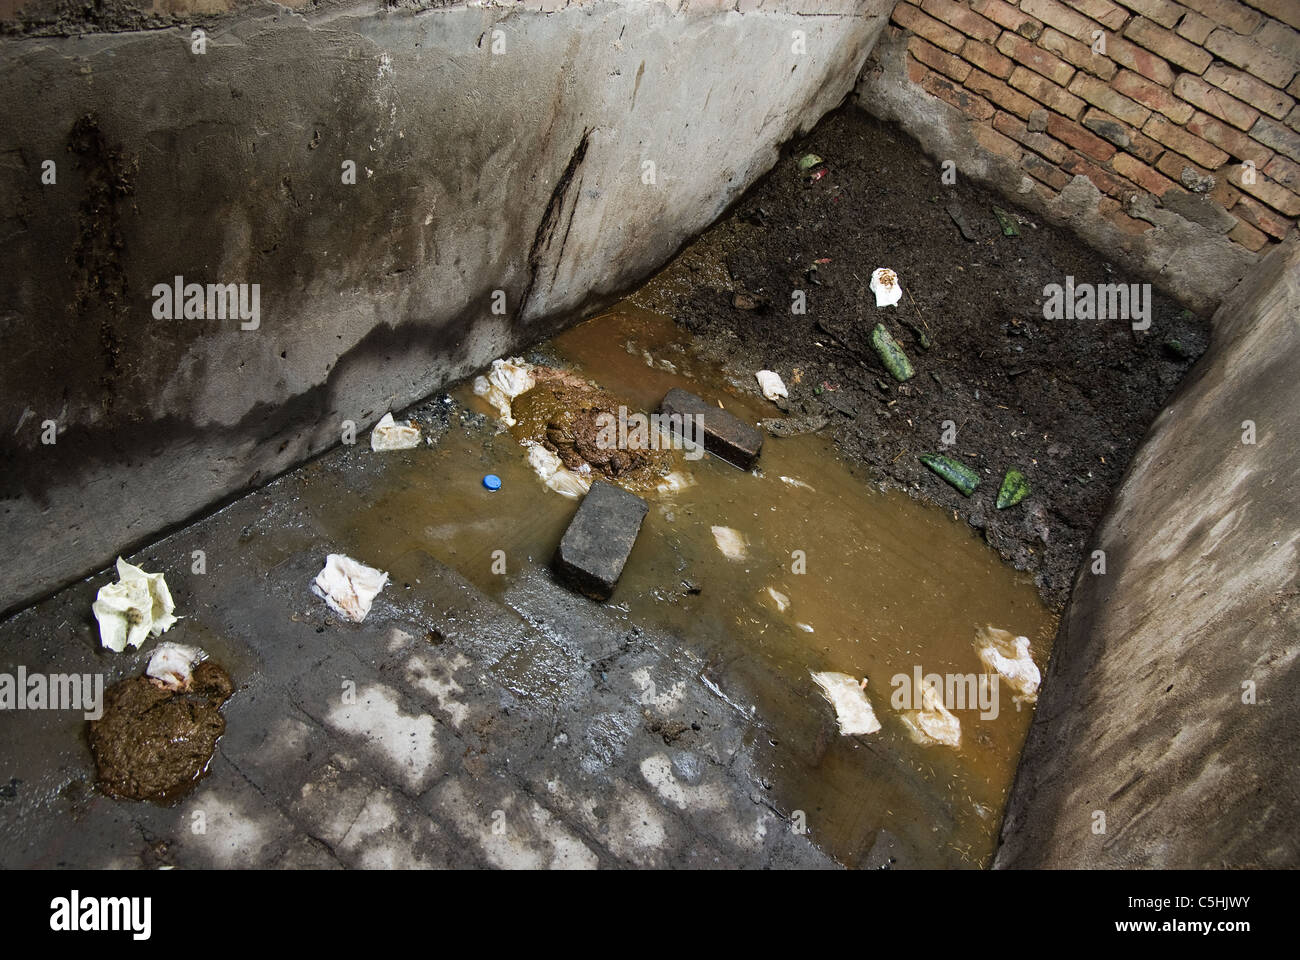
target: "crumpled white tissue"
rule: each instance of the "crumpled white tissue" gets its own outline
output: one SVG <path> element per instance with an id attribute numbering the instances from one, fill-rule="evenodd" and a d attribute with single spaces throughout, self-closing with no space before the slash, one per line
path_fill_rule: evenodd
<path id="1" fill-rule="evenodd" d="M 960 746 L 961 732 L 959 719 L 947 709 L 935 690 L 928 685 L 921 688 L 922 709 L 903 712 L 900 717 L 909 730 L 913 740 L 923 745 L 938 744 L 956 748 Z"/>
<path id="2" fill-rule="evenodd" d="M 591 481 L 589 476 L 584 476 L 565 467 L 557 454 L 538 443 L 533 442 L 527 445 L 527 459 L 530 466 L 543 481 L 548 488 L 570 499 L 578 499 L 585 495 L 590 487 Z"/>
<path id="3" fill-rule="evenodd" d="M 766 399 L 773 401 L 779 397 L 783 398 L 788 397 L 787 389 L 780 376 L 776 372 L 768 370 L 759 370 L 755 375 L 760 387 L 761 391 Z"/>
<path id="4" fill-rule="evenodd" d="M 902 292 L 897 275 L 891 268 L 877 268 L 872 274 L 869 287 L 876 297 L 877 308 L 896 304 L 901 298 Z"/>
<path id="5" fill-rule="evenodd" d="M 421 438 L 420 429 L 409 421 L 396 422 L 390 411 L 380 419 L 371 432 L 371 451 L 382 451 L 408 449 L 418 446 Z"/>
<path id="6" fill-rule="evenodd" d="M 199 648 L 165 641 L 156 647 L 146 669 L 146 675 L 152 679 L 157 686 L 173 691 L 188 690 L 191 684 L 193 668 L 206 658 L 206 653 Z"/>
<path id="7" fill-rule="evenodd" d="M 472 392 L 483 397 L 497 412 L 502 422 L 507 426 L 514 426 L 516 422 L 511 413 L 511 402 L 517 397 L 533 388 L 536 383 L 533 366 L 519 357 L 494 360 L 488 375 L 475 378 Z"/>
<path id="8" fill-rule="evenodd" d="M 718 548 L 728 560 L 745 559 L 747 552 L 747 542 L 743 534 L 732 528 L 714 525 L 711 530 Z"/>
<path id="9" fill-rule="evenodd" d="M 335 612 L 348 619 L 358 623 L 364 620 L 371 608 L 373 600 L 388 581 L 388 574 L 340 554 L 329 554 L 324 568 L 316 577 L 312 586 L 313 592 L 322 597 Z"/>
<path id="10" fill-rule="evenodd" d="M 162 573 L 150 574 L 118 557 L 116 566 L 119 582 L 101 587 L 91 608 L 98 622 L 102 646 L 121 653 L 128 644 L 137 649 L 148 636 L 157 636 L 169 629 L 179 619 L 172 614 L 175 606 Z"/>
<path id="11" fill-rule="evenodd" d="M 857 680 L 846 674 L 830 671 L 810 674 L 826 698 L 834 706 L 841 735 L 871 734 L 879 731 L 881 726 L 863 689 Z"/>
<path id="12" fill-rule="evenodd" d="M 987 625 L 978 630 L 975 644 L 977 656 L 987 669 L 1003 678 L 1019 694 L 1015 698 L 1016 702 L 1035 703 L 1041 680 L 1041 673 L 1030 654 L 1030 643 L 1026 636 L 1013 636 L 1010 632 Z"/>

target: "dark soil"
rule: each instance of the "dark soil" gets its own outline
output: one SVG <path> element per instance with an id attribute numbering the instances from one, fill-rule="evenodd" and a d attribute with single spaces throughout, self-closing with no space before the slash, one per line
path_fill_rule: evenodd
<path id="1" fill-rule="evenodd" d="M 194 669 L 191 689 L 180 691 L 165 690 L 145 676 L 131 677 L 106 690 L 103 716 L 90 723 L 90 743 L 96 762 L 100 787 L 108 794 L 120 798 L 169 802 L 184 794 L 206 771 L 225 723 L 219 708 L 234 692 L 229 676 L 216 664 L 206 661 Z"/>
<path id="2" fill-rule="evenodd" d="M 790 391 L 786 414 L 769 432 L 815 429 L 833 437 L 848 462 L 868 465 L 873 478 L 954 510 L 1018 569 L 1033 571 L 1044 599 L 1058 609 L 1064 602 L 1094 526 L 1150 423 L 1182 376 L 1208 345 L 1209 321 L 1155 293 L 1149 330 L 1135 333 L 1127 320 L 1044 320 L 1046 284 L 1138 282 L 1061 227 L 1051 226 L 969 180 L 943 186 L 940 167 L 907 135 L 850 106 L 828 115 L 803 141 L 789 145 L 774 171 L 747 193 L 731 214 L 691 245 L 633 301 L 675 317 L 725 360 L 736 384 L 757 392 L 753 372 L 767 367 L 780 373 Z M 917 375 L 905 384 L 894 382 L 870 346 L 870 332 L 882 321 L 910 357 Z M 969 500 L 921 464 L 917 455 L 942 452 L 977 471 L 982 481 Z M 905 294 L 898 305 L 878 309 L 868 285 L 873 269 L 884 266 L 897 271 Z M 999 512 L 993 505 L 1003 475 L 1012 466 L 1024 470 L 1032 492 L 1020 505 Z M 827 174 L 815 180 L 799 170 L 797 158 L 811 152 L 825 158 Z M 1004 237 L 992 209 L 995 204 L 1019 219 L 1020 237 Z M 807 314 L 791 313 L 792 294 L 806 292 Z M 945 420 L 957 425 L 956 443 L 940 445 Z M 949 210 L 955 200 L 971 240 L 966 240 Z"/>

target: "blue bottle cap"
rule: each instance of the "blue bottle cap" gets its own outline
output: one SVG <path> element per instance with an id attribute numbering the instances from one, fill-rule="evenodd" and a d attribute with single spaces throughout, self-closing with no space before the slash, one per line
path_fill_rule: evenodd
<path id="1" fill-rule="evenodd" d="M 500 489 L 502 482 L 500 478 L 493 474 L 488 474 L 483 479 L 483 486 L 490 491 L 495 491 Z"/>

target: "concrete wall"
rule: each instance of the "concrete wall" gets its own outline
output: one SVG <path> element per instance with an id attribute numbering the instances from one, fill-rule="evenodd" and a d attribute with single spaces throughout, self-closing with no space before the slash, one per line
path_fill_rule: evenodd
<path id="1" fill-rule="evenodd" d="M 613 297 L 662 263 L 775 162 L 779 144 L 814 123 L 849 92 L 888 14 L 889 0 L 836 0 L 804 15 L 796 2 L 593 2 L 391 8 L 375 2 L 323 5 L 303 14 L 273 5 L 201 5 L 106 4 L 89 21 L 63 4 L 34 0 L 7 6 L 0 49 L 1 213 L 6 262 L 1 280 L 0 453 L 6 464 L 0 498 L 0 608 L 11 608 L 110 562 L 115 555 L 338 442 L 346 419 L 360 428 Z M 259 284 L 260 326 L 246 331 L 233 319 L 155 319 L 153 288 L 179 275 L 187 282 Z M 206 53 L 195 53 L 187 18 L 205 12 Z M 505 315 L 491 313 L 496 290 L 505 291 Z M 356 184 L 342 182 L 346 161 L 356 164 Z"/>
<path id="2" fill-rule="evenodd" d="M 1300 743 L 1296 735 L 1300 704 L 1300 484 L 1300 247 L 1288 243 L 1273 252 L 1226 298 L 1214 318 L 1213 343 L 1150 430 L 1093 539 L 1107 561 L 1104 576 L 1082 569 L 1052 656 L 1003 827 L 998 867 L 1295 867 L 1300 861 Z M 1254 425 L 1254 444 L 1246 442 L 1245 420 Z"/>

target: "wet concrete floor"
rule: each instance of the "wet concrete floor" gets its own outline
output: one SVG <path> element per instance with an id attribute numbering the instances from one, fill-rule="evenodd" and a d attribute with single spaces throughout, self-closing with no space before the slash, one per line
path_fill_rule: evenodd
<path id="1" fill-rule="evenodd" d="M 464 386 L 411 412 L 435 444 L 377 454 L 360 438 L 132 558 L 166 574 L 184 619 L 165 638 L 202 646 L 230 671 L 238 687 L 210 774 L 184 802 L 169 808 L 111 800 L 96 791 L 81 716 L 67 711 L 0 715 L 9 733 L 0 779 L 0 837 L 5 865 L 794 866 L 980 866 L 987 863 L 1030 716 L 1003 686 L 995 718 L 960 709 L 960 748 L 911 741 L 890 701 L 896 675 L 978 673 L 975 631 L 985 623 L 1029 636 L 1036 662 L 1044 666 L 1056 624 L 1027 575 L 1015 572 L 950 514 L 867 484 L 817 436 L 767 437 L 758 468 L 748 474 L 713 458 L 681 463 L 694 482 L 672 494 L 645 494 L 652 507 L 613 599 L 603 607 L 556 586 L 546 568 L 577 503 L 546 489 L 487 405 Z M 674 385 L 700 394 L 750 422 L 781 414 L 750 385 L 733 383 L 666 318 L 625 304 L 544 344 L 529 357 L 575 370 L 646 412 Z M 154 641 L 122 657 L 98 650 L 88 608 L 105 574 L 0 623 L 4 670 L 103 671 L 107 683 L 140 670 Z M 308 589 L 327 552 L 342 552 L 389 572 L 392 579 L 364 625 L 340 623 Z M 867 737 L 843 737 L 809 673 L 825 669 L 861 677 L 884 729 Z M 726 559 L 713 538 L 715 524 L 738 530 L 748 545 L 744 559 Z M 494 494 L 480 482 L 491 471 L 504 481 Z M 195 573 L 195 550 L 204 551 L 206 572 Z"/>

